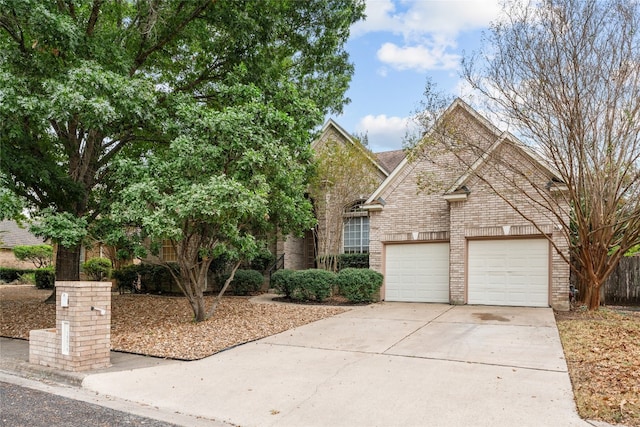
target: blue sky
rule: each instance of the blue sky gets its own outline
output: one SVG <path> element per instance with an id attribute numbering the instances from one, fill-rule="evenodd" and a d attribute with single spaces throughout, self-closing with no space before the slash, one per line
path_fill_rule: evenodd
<path id="1" fill-rule="evenodd" d="M 366 0 L 367 19 L 354 25 L 346 48 L 355 66 L 355 72 L 347 95 L 352 102 L 344 107 L 343 115 L 331 117 L 348 132 L 368 135 L 370 149 L 376 152 L 400 149 L 410 116 L 415 112 L 422 97 L 428 76 L 435 82 L 439 90 L 464 98 L 471 92 L 459 78 L 460 59 L 465 52 L 470 53 L 479 47 L 482 34 L 499 15 L 499 0 Z"/>

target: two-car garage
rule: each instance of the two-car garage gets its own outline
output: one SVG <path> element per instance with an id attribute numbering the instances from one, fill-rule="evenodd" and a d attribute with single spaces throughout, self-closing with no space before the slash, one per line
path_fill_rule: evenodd
<path id="1" fill-rule="evenodd" d="M 543 307 L 549 306 L 549 242 L 543 238 L 513 239 L 471 240 L 467 241 L 467 250 L 466 299 L 469 304 Z M 449 303 L 449 243 L 410 243 L 385 245 L 385 301 L 437 302 Z"/>

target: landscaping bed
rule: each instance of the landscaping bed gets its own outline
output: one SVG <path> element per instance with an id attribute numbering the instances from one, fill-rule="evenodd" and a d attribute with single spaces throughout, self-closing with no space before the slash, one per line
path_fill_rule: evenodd
<path id="1" fill-rule="evenodd" d="M 556 313 L 556 319 L 568 366 L 578 410 L 580 417 L 637 427 L 640 426 L 640 311 L 622 307 L 602 308 L 596 312 L 590 312 L 583 310 Z"/>
<path id="2" fill-rule="evenodd" d="M 135 294 L 112 294 L 112 317 L 111 346 L 112 350 L 185 360 L 200 359 L 237 345 L 275 334 L 346 311 L 345 307 L 321 306 L 253 303 L 246 297 L 225 297 L 212 318 L 201 323 L 194 323 L 191 309 L 186 298 Z M 0 290 L 0 336 L 28 339 L 29 330 L 55 327 L 55 305 L 43 303 L 52 290 L 40 290 L 32 286 L 1 285 Z"/>

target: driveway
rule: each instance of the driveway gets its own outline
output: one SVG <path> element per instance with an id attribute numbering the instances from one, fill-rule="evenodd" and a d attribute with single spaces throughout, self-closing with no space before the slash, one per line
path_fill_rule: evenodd
<path id="1" fill-rule="evenodd" d="M 589 426 L 577 416 L 566 365 L 551 309 L 397 303 L 383 303 L 363 307 L 220 353 L 202 360 L 119 372 L 88 375 L 82 383 L 87 389 L 160 408 L 244 426 Z"/>

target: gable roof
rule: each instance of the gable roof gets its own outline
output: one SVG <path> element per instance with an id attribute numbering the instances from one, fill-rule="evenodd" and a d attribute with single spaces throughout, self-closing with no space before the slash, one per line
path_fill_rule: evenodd
<path id="1" fill-rule="evenodd" d="M 347 141 L 364 152 L 367 157 L 375 167 L 381 171 L 385 177 L 388 177 L 389 175 L 401 161 L 405 155 L 404 150 L 400 150 L 378 153 L 373 153 L 365 148 L 360 141 L 356 139 L 339 125 L 332 119 L 328 119 L 321 130 L 321 134 L 326 133 L 331 128 L 332 128 Z M 317 145 L 321 138 L 317 138 L 312 144 L 313 149 Z"/>
<path id="2" fill-rule="evenodd" d="M 504 144 L 509 144 L 517 149 L 527 157 L 531 159 L 535 164 L 544 170 L 547 174 L 551 175 L 552 181 L 554 178 L 558 181 L 555 184 L 558 189 L 562 189 L 564 185 L 559 179 L 559 173 L 555 170 L 534 151 L 529 147 L 525 145 L 513 135 L 505 130 L 498 138 L 468 169 L 467 172 L 459 177 L 453 185 L 445 191 L 445 194 L 452 194 L 460 190 L 483 164 L 487 162 L 491 154 Z"/>
<path id="3" fill-rule="evenodd" d="M 23 228 L 14 221 L 8 220 L 0 221 L 0 248 L 9 249 L 19 245 L 39 245 L 44 243 L 44 239 L 37 237 L 29 232 L 26 227 Z"/>
<path id="4" fill-rule="evenodd" d="M 508 132 L 501 131 L 487 119 L 481 115 L 465 102 L 458 98 L 453 101 L 453 102 L 436 121 L 432 127 L 424 134 L 421 140 L 426 140 L 444 120 L 458 108 L 462 109 L 473 117 L 477 122 L 488 130 L 496 137 L 495 142 L 487 149 L 485 153 L 474 162 L 463 175 L 459 177 L 453 185 L 445 191 L 444 196 L 467 191 L 464 185 L 480 166 L 485 163 L 490 156 L 504 141 L 508 141 L 551 175 L 557 177 L 558 173 L 553 170 L 539 155 L 521 142 L 514 136 Z M 380 196 L 387 187 L 403 169 L 409 167 L 409 160 L 406 156 L 364 204 L 365 208 L 374 209 L 381 209 L 384 203 L 380 201 Z"/>
<path id="5" fill-rule="evenodd" d="M 379 163 L 390 173 L 397 167 L 406 156 L 405 150 L 393 150 L 395 151 L 390 151 L 375 153 Z"/>

